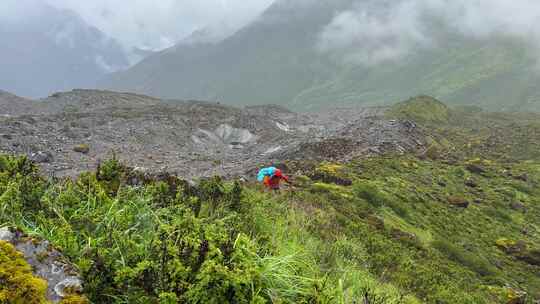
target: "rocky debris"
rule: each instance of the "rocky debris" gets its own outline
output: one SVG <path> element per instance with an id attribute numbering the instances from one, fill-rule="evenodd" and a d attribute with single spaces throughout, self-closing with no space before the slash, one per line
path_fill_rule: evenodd
<path id="1" fill-rule="evenodd" d="M 201 149 L 220 148 L 225 149 L 228 147 L 234 149 L 241 149 L 248 143 L 257 141 L 257 137 L 248 130 L 247 129 L 235 128 L 228 124 L 221 124 L 213 131 L 198 129 L 192 136 L 192 141 Z"/>
<path id="2" fill-rule="evenodd" d="M 518 259 L 531 265 L 540 266 L 540 250 L 536 249 L 532 250 L 528 250 L 525 254 L 517 256 L 515 257 Z"/>
<path id="3" fill-rule="evenodd" d="M 461 208 L 466 208 L 470 205 L 469 201 L 462 197 L 458 196 L 449 196 L 447 200 L 450 205 Z"/>
<path id="4" fill-rule="evenodd" d="M 380 217 L 375 215 L 368 215 L 366 219 L 366 222 L 371 226 L 377 229 L 378 230 L 384 230 L 385 226 L 385 224 L 383 218 Z"/>
<path id="5" fill-rule="evenodd" d="M 23 253 L 25 259 L 32 268 L 35 275 L 46 280 L 48 284 L 47 298 L 54 303 L 58 303 L 64 298 L 81 293 L 83 289 L 82 285 L 82 281 L 75 267 L 68 263 L 62 254 L 51 246 L 47 240 L 39 240 L 26 236 L 22 232 L 12 228 L 5 227 L 0 229 L 0 240 L 11 243 L 19 252 Z"/>
<path id="6" fill-rule="evenodd" d="M 310 176 L 312 180 L 317 181 L 319 181 L 325 183 L 334 184 L 342 186 L 351 186 L 353 181 L 347 178 L 346 178 L 328 174 L 321 172 L 315 172 L 314 174 Z"/>
<path id="7" fill-rule="evenodd" d="M 24 112 L 25 108 L 12 110 L 10 117 L 0 117 L 0 152 L 27 155 L 38 162 L 45 174 L 59 176 L 74 176 L 83 171 L 96 168 L 99 159 L 108 159 L 114 154 L 129 166 L 141 166 L 152 172 L 160 172 L 163 167 L 184 177 L 201 178 L 219 175 L 229 178 L 245 175 L 247 171 L 259 167 L 263 164 L 273 164 L 296 159 L 309 159 L 342 162 L 353 158 L 385 153 L 405 153 L 423 149 L 423 136 L 414 123 L 385 119 L 380 108 L 358 108 L 333 110 L 322 113 L 295 113 L 278 106 L 263 106 L 240 108 L 205 102 L 191 101 L 163 100 L 135 94 L 88 90 L 75 90 L 70 92 L 60 93 L 39 101 L 32 101 L 31 111 Z M 37 151 L 47 151 L 49 158 L 41 154 L 31 155 Z M 79 146 L 82 142 L 89 147 Z"/>
<path id="8" fill-rule="evenodd" d="M 504 238 L 500 238 L 496 242 L 497 247 L 505 252 L 505 253 L 510 254 L 518 254 L 523 253 L 527 249 L 527 245 L 525 242 L 521 241 L 516 241 Z"/>
<path id="9" fill-rule="evenodd" d="M 475 180 L 471 179 L 468 179 L 465 181 L 465 185 L 472 188 L 477 188 L 478 186 L 477 182 Z"/>
<path id="10" fill-rule="evenodd" d="M 474 174 L 478 174 L 481 175 L 487 172 L 486 171 L 483 167 L 482 167 L 476 164 L 468 164 L 466 167 L 466 169 L 470 172 Z"/>
<path id="11" fill-rule="evenodd" d="M 521 240 L 516 241 L 511 239 L 501 238 L 496 241 L 495 243 L 498 248 L 507 254 L 512 256 L 519 260 L 531 265 L 540 266 L 540 249 L 530 249 L 527 244 L 527 243 Z"/>
<path id="12" fill-rule="evenodd" d="M 507 299 L 508 299 L 507 304 L 525 304 L 527 300 L 527 293 L 523 291 L 517 290 L 512 288 L 508 288 Z"/>
<path id="13" fill-rule="evenodd" d="M 513 202 L 510 204 L 510 208 L 517 211 L 521 211 L 522 212 L 527 210 L 526 205 L 521 202 L 519 202 L 515 201 L 517 202 Z"/>
<path id="14" fill-rule="evenodd" d="M 16 115 L 22 115 L 27 114 L 32 112 L 34 108 L 37 104 L 37 102 L 20 97 L 14 95 L 4 91 L 0 91 L 0 117 L 5 116 L 3 117 L 8 117 Z"/>
<path id="15" fill-rule="evenodd" d="M 392 237 L 393 238 L 400 241 L 405 242 L 414 242 L 418 239 L 417 238 L 415 234 L 404 231 L 401 230 L 396 228 L 392 228 L 390 233 Z"/>
<path id="16" fill-rule="evenodd" d="M 529 178 L 527 174 L 520 174 L 522 175 L 515 176 L 513 177 L 517 180 L 524 181 L 524 182 L 528 182 L 529 180 Z"/>
<path id="17" fill-rule="evenodd" d="M 11 229 L 7 228 L 0 228 L 0 240 L 8 242 L 12 242 L 15 238 L 15 232 L 12 232 Z"/>
<path id="18" fill-rule="evenodd" d="M 342 186 L 351 186 L 353 183 L 351 179 L 346 177 L 343 171 L 343 166 L 335 164 L 324 164 L 314 170 L 309 177 L 313 180 L 329 184 L 334 184 Z"/>
<path id="19" fill-rule="evenodd" d="M 283 154 L 282 158 L 295 160 L 302 159 L 306 159 L 321 160 L 326 159 L 337 160 L 353 152 L 358 145 L 350 139 L 342 138 L 337 138 L 335 139 L 327 139 L 317 142 L 306 142 L 301 144 L 293 151 L 288 151 Z"/>
<path id="20" fill-rule="evenodd" d="M 48 152 L 38 151 L 39 152 L 31 153 L 29 159 L 36 163 L 49 163 L 54 160 L 53 159 L 52 153 Z"/>

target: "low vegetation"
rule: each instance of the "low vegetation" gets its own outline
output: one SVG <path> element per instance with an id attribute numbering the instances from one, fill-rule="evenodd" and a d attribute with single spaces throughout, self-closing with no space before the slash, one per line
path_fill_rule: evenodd
<path id="1" fill-rule="evenodd" d="M 47 239 L 76 265 L 84 279 L 85 293 L 92 303 L 469 303 L 534 303 L 540 296 L 540 160 L 536 151 L 539 133 L 527 133 L 527 146 L 518 146 L 526 138 L 519 135 L 523 129 L 535 130 L 534 123 L 523 118 L 514 129 L 492 115 L 479 112 L 471 115 L 486 115 L 480 127 L 473 118 L 449 115 L 449 119 L 464 119 L 453 128 L 426 124 L 425 129 L 436 130 L 429 136 L 438 153 L 432 155 L 390 155 L 354 160 L 345 164 L 324 163 L 320 164 L 289 163 L 289 169 L 301 172 L 294 186 L 280 193 L 264 193 L 258 185 L 215 178 L 201 181 L 195 186 L 167 174 L 150 177 L 131 170 L 114 159 L 102 163 L 96 171 L 84 173 L 75 179 L 48 179 L 38 174 L 35 166 L 24 157 L 0 156 L 0 226 L 16 226 L 31 236 Z M 44 286 L 32 274 L 9 245 L 0 243 L 3 253 L 0 263 L 0 281 L 12 280 L 20 274 L 40 283 L 31 287 L 39 298 Z M 17 303 L 18 294 L 0 288 L 0 302 Z M 14 276 L 3 270 L 14 261 L 21 265 Z M 494 140 L 506 142 L 495 146 Z"/>
<path id="2" fill-rule="evenodd" d="M 368 159 L 341 166 L 326 164 L 314 171 L 337 175 L 344 174 L 353 184 L 346 186 L 305 179 L 302 187 L 275 195 L 261 192 L 256 186 L 213 179 L 201 182 L 197 188 L 170 176 L 139 180 L 135 174 L 113 159 L 103 164 L 98 171 L 83 174 L 76 180 L 47 180 L 37 174 L 34 166 L 24 158 L 1 156 L 0 161 L 0 224 L 20 227 L 31 235 L 46 238 L 63 251 L 80 270 L 85 281 L 85 292 L 93 303 L 175 303 L 179 302 L 208 303 L 355 303 L 369 298 L 371 303 L 506 303 L 508 294 L 526 292 L 530 299 L 540 296 L 540 270 L 533 254 L 540 242 L 536 220 L 540 215 L 538 183 L 540 179 L 540 163 L 489 164 L 482 175 L 469 172 L 466 164 L 450 164 L 408 156 Z M 514 240 L 519 240 L 531 259 L 521 259 L 502 247 L 516 245 Z M 472 202 L 468 208 L 457 208 L 447 202 L 450 195 L 463 197 Z M 514 199 L 526 205 L 526 212 L 509 208 Z M 464 183 L 473 178 L 478 186 L 473 188 Z M 527 182 L 514 177 L 524 174 L 528 176 Z"/>
<path id="3" fill-rule="evenodd" d="M 419 123 L 448 123 L 450 118 L 451 112 L 450 108 L 443 103 L 429 96 L 418 96 L 397 104 L 393 106 L 387 113 L 390 118 L 405 119 L 412 120 Z"/>

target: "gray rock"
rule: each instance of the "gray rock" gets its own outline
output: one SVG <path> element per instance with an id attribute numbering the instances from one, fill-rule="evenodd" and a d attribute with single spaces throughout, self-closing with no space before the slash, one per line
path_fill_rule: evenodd
<path id="1" fill-rule="evenodd" d="M 469 187 L 474 188 L 478 187 L 478 185 L 476 181 L 472 179 L 468 179 L 465 181 L 465 185 Z"/>
<path id="2" fill-rule="evenodd" d="M 23 254 L 25 259 L 32 268 L 35 275 L 44 279 L 48 282 L 47 298 L 54 303 L 60 302 L 64 297 L 68 295 L 66 291 L 68 288 L 72 292 L 82 292 L 83 288 L 83 284 L 75 267 L 67 262 L 64 256 L 57 250 L 52 247 L 48 241 L 34 239 L 26 236 L 21 232 L 11 228 L 0 228 L 0 239 L 9 242 L 14 245 L 17 250 Z"/>
<path id="3" fill-rule="evenodd" d="M 8 242 L 13 242 L 11 241 L 15 238 L 15 234 L 7 227 L 2 227 L 4 228 L 0 228 L 0 240 Z"/>
<path id="4" fill-rule="evenodd" d="M 198 185 L 198 183 L 191 179 L 187 179 L 186 182 L 187 182 L 189 186 L 193 187 L 197 187 Z"/>
<path id="5" fill-rule="evenodd" d="M 37 163 L 51 163 L 49 162 L 53 161 L 53 157 L 51 153 L 47 152 L 40 151 L 33 153 L 30 156 L 30 160 L 31 160 Z"/>
<path id="6" fill-rule="evenodd" d="M 69 276 L 71 277 L 66 277 L 66 278 L 55 285 L 54 289 L 55 293 L 61 297 L 65 297 L 69 295 L 66 291 L 67 289 L 71 292 L 75 291 L 80 292 L 82 292 L 82 282 L 79 277 L 73 276 Z"/>
<path id="7" fill-rule="evenodd" d="M 524 173 L 525 174 L 518 175 L 520 176 L 515 176 L 515 179 L 526 182 L 530 180 L 529 179 L 528 175 Z"/>
<path id="8" fill-rule="evenodd" d="M 75 176 L 83 171 L 94 168 L 97 159 L 109 159 L 113 150 L 126 165 L 146 167 L 148 173 L 158 173 L 165 164 L 183 177 L 196 178 L 214 174 L 225 174 L 229 177 L 237 177 L 266 163 L 298 159 L 307 159 L 335 161 L 348 161 L 353 158 L 384 153 L 403 153 L 423 151 L 424 136 L 412 121 L 388 121 L 383 116 L 383 110 L 372 108 L 346 108 L 330 110 L 319 113 L 295 113 L 279 107 L 271 106 L 248 107 L 244 109 L 223 105 L 194 101 L 168 101 L 135 94 L 90 90 L 74 90 L 32 104 L 31 120 L 17 113 L 29 113 L 23 109 L 14 109 L 15 116 L 7 120 L 0 120 L 0 134 L 8 134 L 18 141 L 0 140 L 0 150 L 23 154 L 40 146 L 53 154 L 50 160 L 39 152 L 34 157 L 46 174 L 54 174 L 59 177 Z"/>
<path id="9" fill-rule="evenodd" d="M 510 205 L 511 209 L 518 211 L 526 211 L 527 208 L 526 207 L 523 203 L 519 202 L 512 202 Z"/>
<path id="10" fill-rule="evenodd" d="M 453 206 L 461 208 L 466 208 L 470 205 L 469 201 L 462 197 L 458 196 L 451 196 L 447 198 L 448 203 Z"/>
<path id="11" fill-rule="evenodd" d="M 484 174 L 486 172 L 485 170 L 482 166 L 474 164 L 468 164 L 466 167 L 467 170 L 472 173 L 482 175 L 480 174 Z"/>

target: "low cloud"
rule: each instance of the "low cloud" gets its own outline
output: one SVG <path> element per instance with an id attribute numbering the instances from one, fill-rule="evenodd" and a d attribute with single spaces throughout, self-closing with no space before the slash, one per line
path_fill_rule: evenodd
<path id="1" fill-rule="evenodd" d="M 444 35 L 438 35 L 433 28 L 434 24 L 446 30 L 467 38 L 482 40 L 502 37 L 518 39 L 525 45 L 533 48 L 536 52 L 540 51 L 540 1 L 530 0 L 421 0 L 377 1 L 373 0 L 357 4 L 349 10 L 339 13 L 321 32 L 318 47 L 322 52 L 336 55 L 346 61 L 368 66 L 401 59 L 418 49 L 435 46 Z"/>
<path id="2" fill-rule="evenodd" d="M 133 0 L 129 1 L 121 0 L 94 0 L 90 1 L 70 0 L 46 0 L 52 5 L 62 8 L 67 8 L 78 12 L 85 20 L 119 41 L 124 45 L 137 47 L 142 49 L 159 50 L 171 46 L 195 30 L 208 27 L 215 31 L 225 31 L 220 35 L 226 35 L 245 24 L 255 17 L 270 4 L 273 0 L 252 0 L 248 1 L 238 0 Z"/>
<path id="3" fill-rule="evenodd" d="M 14 24 L 25 22 L 37 14 L 46 4 L 61 9 L 74 11 L 88 23 L 120 42 L 127 49 L 137 48 L 149 50 L 160 50 L 171 46 L 194 31 L 208 27 L 215 31 L 222 31 L 218 34 L 224 37 L 247 23 L 258 15 L 271 4 L 273 0 L 156 0 L 90 0 L 86 1 L 78 0 L 2 0 L 0 6 L 0 21 L 8 21 Z"/>

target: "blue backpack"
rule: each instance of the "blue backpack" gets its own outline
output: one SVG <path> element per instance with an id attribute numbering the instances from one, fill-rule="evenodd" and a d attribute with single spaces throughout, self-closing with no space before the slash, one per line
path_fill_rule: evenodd
<path id="1" fill-rule="evenodd" d="M 265 176 L 267 176 L 272 177 L 275 173 L 277 169 L 274 167 L 269 167 L 261 169 L 258 173 L 257 178 L 257 179 L 260 183 L 261 182 L 263 181 Z"/>

